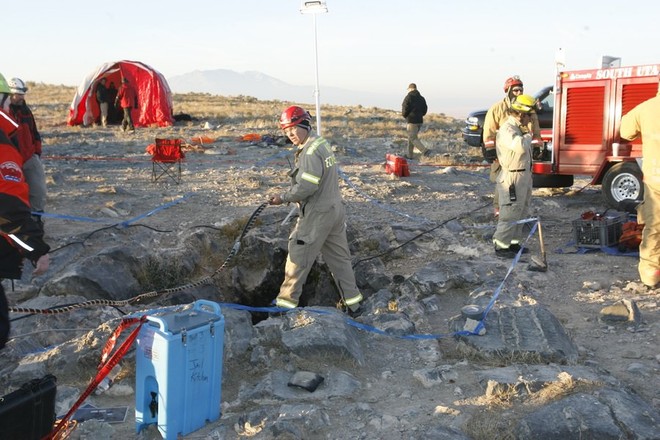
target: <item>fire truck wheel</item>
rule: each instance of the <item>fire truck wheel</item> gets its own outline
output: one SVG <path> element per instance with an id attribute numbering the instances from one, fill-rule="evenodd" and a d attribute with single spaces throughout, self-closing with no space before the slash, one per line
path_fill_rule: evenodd
<path id="1" fill-rule="evenodd" d="M 602 181 L 602 192 L 604 200 L 606 204 L 620 211 L 625 211 L 630 209 L 630 207 L 636 205 L 629 202 L 640 201 L 643 199 L 643 194 L 642 173 L 637 163 L 628 161 L 615 164 L 605 174 Z"/>
<path id="2" fill-rule="evenodd" d="M 533 180 L 533 188 L 560 188 L 569 187 L 573 185 L 574 181 L 574 175 L 560 175 L 542 174 L 538 174 L 534 173 L 532 176 Z"/>

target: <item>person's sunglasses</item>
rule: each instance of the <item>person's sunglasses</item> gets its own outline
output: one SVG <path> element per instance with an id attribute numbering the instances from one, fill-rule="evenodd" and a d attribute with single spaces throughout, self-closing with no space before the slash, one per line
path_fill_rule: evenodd
<path id="1" fill-rule="evenodd" d="M 523 91 L 523 89 L 518 87 L 514 87 L 516 88 L 512 88 L 513 93 L 514 92 L 518 92 L 522 93 Z"/>

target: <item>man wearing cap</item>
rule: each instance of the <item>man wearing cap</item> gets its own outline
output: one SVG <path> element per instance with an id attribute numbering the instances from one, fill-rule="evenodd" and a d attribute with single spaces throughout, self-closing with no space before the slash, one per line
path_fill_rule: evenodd
<path id="1" fill-rule="evenodd" d="M 407 120 L 408 148 L 408 153 L 405 157 L 412 160 L 415 148 L 417 148 L 426 158 L 431 154 L 430 150 L 426 148 L 419 138 L 418 135 L 423 123 L 423 116 L 427 115 L 428 107 L 425 99 L 419 92 L 415 83 L 411 83 L 408 87 L 408 92 L 402 103 L 402 116 Z"/>
<path id="2" fill-rule="evenodd" d="M 639 249 L 640 257 L 638 268 L 641 281 L 652 289 L 660 284 L 660 89 L 657 96 L 639 104 L 622 117 L 620 128 L 620 138 L 627 140 L 633 140 L 641 135 L 642 141 L 642 166 L 644 190 L 643 202 L 637 207 L 638 223 L 645 225 L 642 234 L 642 238 Z"/>
<path id="3" fill-rule="evenodd" d="M 516 75 L 506 79 L 504 86 L 505 97 L 491 106 L 487 112 L 484 123 L 483 134 L 483 141 L 484 147 L 483 154 L 485 159 L 491 163 L 490 178 L 491 182 L 495 183 L 499 172 L 501 168 L 496 153 L 496 138 L 497 132 L 502 124 L 506 121 L 509 115 L 508 111 L 515 97 L 524 94 L 524 88 L 523 83 L 519 76 Z M 531 114 L 529 122 L 525 129 L 532 134 L 532 146 L 534 152 L 543 145 L 540 133 L 540 127 L 537 115 L 535 111 Z M 494 213 L 496 217 L 499 215 L 499 208 L 498 193 L 496 188 L 494 195 Z"/>
<path id="4" fill-rule="evenodd" d="M 41 160 L 42 148 L 42 140 L 34 116 L 24 98 L 29 89 L 21 78 L 11 78 L 8 83 L 11 93 L 11 102 L 9 108 L 9 113 L 20 126 L 11 140 L 18 146 L 23 162 L 23 172 L 29 188 L 30 205 L 34 213 L 43 213 L 45 209 L 47 194 L 46 181 L 44 167 Z M 41 215 L 37 214 L 34 219 L 39 223 L 43 222 Z"/>
<path id="5" fill-rule="evenodd" d="M 496 149 L 501 169 L 496 180 L 496 189 L 498 196 L 500 213 L 496 230 L 493 236 L 496 256 L 504 258 L 513 258 L 521 249 L 520 245 L 522 238 L 524 224 L 517 223 L 527 215 L 530 205 L 532 190 L 532 173 L 531 168 L 532 154 L 532 134 L 525 129 L 531 122 L 531 115 L 534 110 L 535 98 L 528 95 L 520 95 L 513 99 L 508 111 L 508 116 L 498 131 L 496 137 Z"/>
<path id="6" fill-rule="evenodd" d="M 338 183 L 338 168 L 336 158 L 328 141 L 311 133 L 311 115 L 300 106 L 291 106 L 282 113 L 280 120 L 280 127 L 296 147 L 295 156 L 295 168 L 290 172 L 291 186 L 289 190 L 281 194 L 269 195 L 268 202 L 272 205 L 279 205 L 283 203 L 297 203 L 299 210 L 298 221 L 288 240 L 288 254 L 285 267 L 285 278 L 275 302 L 278 307 L 291 308 L 297 307 L 307 277 L 318 255 L 322 254 L 324 261 L 328 265 L 341 296 L 343 304 L 353 313 L 357 313 L 363 298 L 357 287 L 354 273 L 352 267 L 346 232 L 345 211 Z"/>

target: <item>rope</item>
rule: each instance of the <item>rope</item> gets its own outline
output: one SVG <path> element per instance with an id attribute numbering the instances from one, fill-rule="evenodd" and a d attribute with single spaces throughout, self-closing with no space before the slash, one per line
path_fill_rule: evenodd
<path id="1" fill-rule="evenodd" d="M 122 307 L 137 303 L 143 300 L 166 295 L 191 289 L 212 282 L 212 279 L 227 266 L 230 261 L 237 255 L 240 249 L 241 242 L 250 229 L 252 229 L 257 218 L 269 203 L 262 203 L 251 215 L 243 229 L 240 235 L 236 240 L 229 254 L 221 266 L 210 275 L 196 281 L 177 287 L 147 292 L 125 300 L 118 300 L 96 299 L 70 305 L 45 309 L 41 309 L 22 307 L 10 307 L 8 312 L 17 313 L 38 314 L 51 315 L 69 312 L 81 308 L 93 306 L 105 306 Z"/>

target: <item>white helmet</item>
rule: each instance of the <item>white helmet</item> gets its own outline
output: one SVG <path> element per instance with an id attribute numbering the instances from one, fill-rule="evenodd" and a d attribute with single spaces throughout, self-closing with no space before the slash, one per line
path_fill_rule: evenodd
<path id="1" fill-rule="evenodd" d="M 18 78 L 13 78 L 8 81 L 8 85 L 10 89 L 11 93 L 20 94 L 26 94 L 28 90 L 28 88 L 22 80 Z"/>

